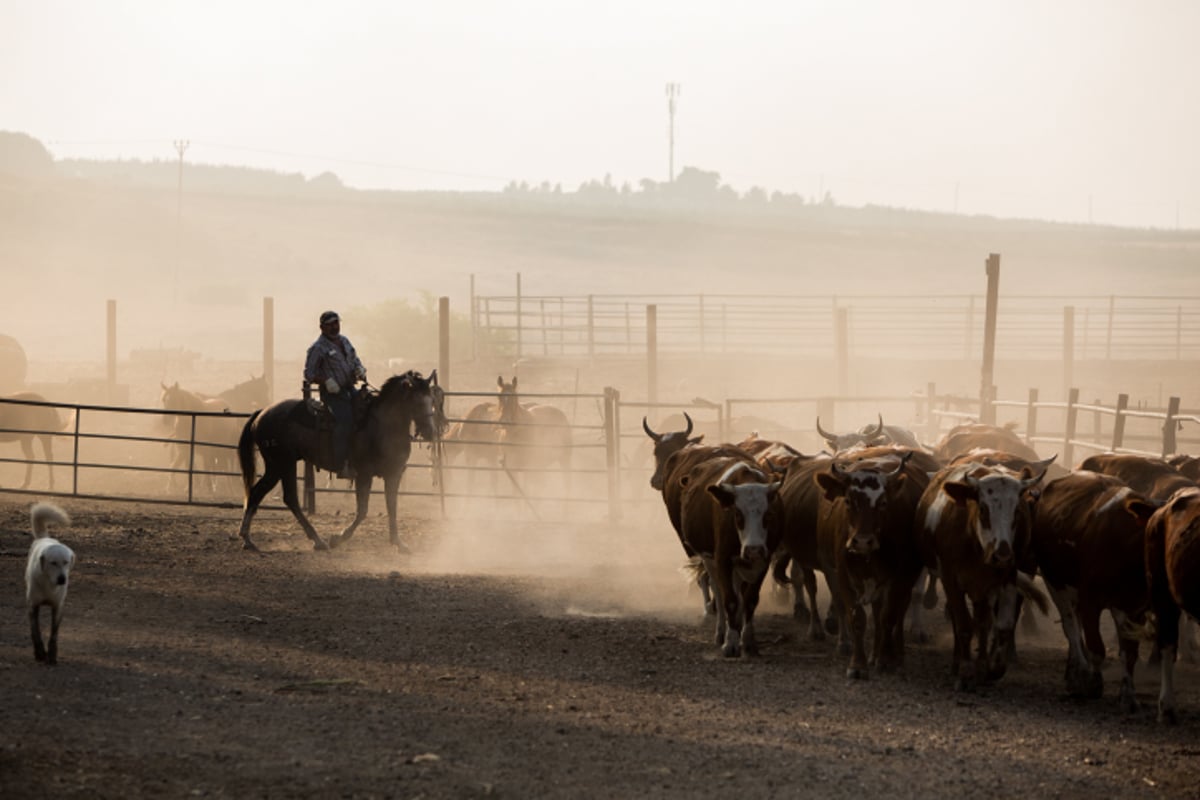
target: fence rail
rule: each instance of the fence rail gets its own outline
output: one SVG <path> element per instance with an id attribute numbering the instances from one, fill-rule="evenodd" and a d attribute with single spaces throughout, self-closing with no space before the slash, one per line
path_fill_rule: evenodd
<path id="1" fill-rule="evenodd" d="M 929 359 L 971 359 L 983 339 L 985 298 L 981 295 L 834 295 L 816 296 L 676 294 L 641 295 L 533 296 L 518 295 L 474 296 L 471 310 L 476 352 L 515 358 L 535 356 L 597 357 L 643 353 L 647 343 L 647 306 L 656 307 L 657 349 L 664 354 L 746 353 L 830 357 L 843 334 L 850 357 L 891 357 L 919 352 Z M 1200 297 L 1003 295 L 999 299 L 997 322 L 997 357 L 1051 359 L 1063 357 L 1065 347 L 1075 359 L 1200 359 Z M 845 333 L 839 333 L 839 318 L 844 313 Z"/>
<path id="2" fill-rule="evenodd" d="M 493 457 L 481 464 L 449 463 L 437 447 L 424 448 L 411 463 L 401 494 L 437 499 L 445 513 L 448 501 L 483 500 L 489 509 L 577 520 L 586 508 L 612 520 L 637 509 L 658 508 L 658 496 L 647 487 L 654 463 L 641 418 L 660 432 L 683 429 L 682 415 L 671 428 L 670 415 L 686 411 L 709 441 L 736 441 L 751 433 L 788 442 L 804 452 L 815 452 L 825 445 L 814 429 L 816 417 L 827 430 L 856 428 L 879 418 L 911 426 L 930 444 L 960 420 L 982 418 L 979 399 L 938 394 L 932 385 L 906 396 L 821 396 L 764 398 L 729 398 L 719 402 L 698 398 L 680 402 L 623 401 L 619 390 L 609 387 L 601 394 L 524 394 L 521 399 L 593 401 L 590 418 L 570 420 L 572 464 L 565 469 L 544 465 L 505 466 Z M 33 488 L 13 488 L 10 469 L 0 473 L 0 491 L 108 500 L 223 507 L 241 506 L 240 474 L 207 467 L 196 460 L 198 448 L 233 448 L 233 444 L 196 439 L 196 420 L 210 416 L 245 418 L 249 415 L 69 404 L 0 399 L 0 442 L 43 437 L 67 446 L 71 458 L 0 458 L 0 466 L 33 467 Z M 1112 405 L 1078 402 L 1078 390 L 1071 390 L 1067 402 L 1042 402 L 1033 388 L 1025 399 L 996 399 L 989 404 L 999 425 L 1014 421 L 1030 444 L 1044 454 L 1059 453 L 1059 464 L 1074 465 L 1077 451 L 1170 455 L 1177 452 L 1200 452 L 1200 411 L 1183 409 L 1173 396 L 1165 408 L 1130 408 L 1125 393 Z M 13 423 L 12 408 L 40 406 L 68 412 L 69 426 L 56 430 Z M 185 440 L 163 433 L 162 416 L 191 417 L 191 436 Z M 40 468 L 70 471 L 69 489 L 43 484 Z M 187 447 L 187 466 L 172 467 L 162 448 Z M 462 442 L 495 448 L 497 441 L 483 430 Z M 446 393 L 453 406 L 495 393 Z M 344 494 L 343 490 L 314 487 L 314 494 Z M 450 419 L 467 422 L 461 411 Z"/>

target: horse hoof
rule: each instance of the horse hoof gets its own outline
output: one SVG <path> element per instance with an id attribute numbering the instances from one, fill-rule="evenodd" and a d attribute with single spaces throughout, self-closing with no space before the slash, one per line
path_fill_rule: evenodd
<path id="1" fill-rule="evenodd" d="M 402 540 L 396 539 L 391 542 L 392 546 L 396 549 L 398 553 L 405 554 L 411 554 L 411 550 Z"/>
<path id="2" fill-rule="evenodd" d="M 323 541 L 319 539 L 314 541 L 314 550 L 319 551 L 326 551 L 330 549 L 330 546 Z"/>
<path id="3" fill-rule="evenodd" d="M 847 669 L 846 678 L 852 680 L 866 680 L 869 676 L 869 671 L 865 668 L 860 668 L 852 667 Z"/>
<path id="4" fill-rule="evenodd" d="M 244 540 L 243 545 L 243 550 L 261 554 L 261 553 L 255 544 L 248 540 Z"/>
<path id="5" fill-rule="evenodd" d="M 336 534 L 331 536 L 328 543 L 329 545 L 329 549 L 334 549 L 338 547 L 342 542 L 343 538 L 340 534 Z"/>

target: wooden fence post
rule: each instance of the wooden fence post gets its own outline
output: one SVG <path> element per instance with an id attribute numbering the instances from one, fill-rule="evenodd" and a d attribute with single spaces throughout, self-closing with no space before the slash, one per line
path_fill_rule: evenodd
<path id="1" fill-rule="evenodd" d="M 698 294 L 698 327 L 700 347 L 701 356 L 705 354 L 706 348 L 705 321 L 705 307 L 703 294 Z"/>
<path id="2" fill-rule="evenodd" d="M 1126 421 L 1126 412 L 1128 408 L 1129 398 L 1129 394 L 1121 393 L 1118 397 L 1114 418 L 1113 435 L 1111 449 L 1114 452 L 1118 452 L 1123 445 L 1123 440 Z"/>
<path id="3" fill-rule="evenodd" d="M 471 340 L 471 360 L 474 361 L 478 358 L 478 339 L 479 317 L 475 287 L 475 274 L 471 272 L 469 283 L 469 305 Z"/>
<path id="4" fill-rule="evenodd" d="M 996 333 L 998 302 L 998 287 L 1000 268 L 1000 254 L 990 253 L 986 261 L 987 293 L 985 316 L 984 346 L 980 396 L 981 400 L 981 421 L 987 424 L 995 424 L 994 406 L 987 402 L 993 393 Z"/>
<path id="5" fill-rule="evenodd" d="M 515 303 L 516 325 L 516 353 L 513 361 L 519 361 L 523 354 L 523 332 L 522 301 L 521 272 L 516 272 L 516 292 Z"/>
<path id="6" fill-rule="evenodd" d="M 620 495 L 619 456 L 620 432 L 618 415 L 619 411 L 619 391 L 611 387 L 604 387 L 604 429 L 610 522 L 616 522 L 621 518 Z"/>
<path id="7" fill-rule="evenodd" d="M 589 361 L 593 360 L 595 356 L 595 335 L 594 312 L 594 296 L 589 294 L 587 300 L 587 327 L 588 353 Z"/>
<path id="8" fill-rule="evenodd" d="M 1069 470 L 1073 468 L 1073 442 L 1076 437 L 1079 389 L 1072 386 L 1068 391 L 1066 426 L 1064 436 L 1063 459 L 1061 465 Z"/>
<path id="9" fill-rule="evenodd" d="M 1032 440 L 1036 435 L 1037 425 L 1039 389 L 1035 387 L 1029 389 L 1028 398 L 1026 430 L 1026 441 L 1032 445 Z"/>
<path id="10" fill-rule="evenodd" d="M 927 383 L 926 398 L 926 413 L 925 417 L 926 425 L 926 440 L 936 445 L 937 442 L 940 437 L 940 424 L 935 414 L 936 390 L 936 384 L 932 382 Z"/>
<path id="11" fill-rule="evenodd" d="M 839 396 L 845 396 L 848 392 L 848 309 L 840 306 L 836 311 L 835 334 L 835 367 L 837 391 Z"/>
<path id="12" fill-rule="evenodd" d="M 106 304 L 106 402 L 111 403 L 115 401 L 116 393 L 116 372 L 117 362 L 116 349 L 117 313 L 117 300 L 109 299 Z"/>
<path id="13" fill-rule="evenodd" d="M 1163 427 L 1163 433 L 1162 456 L 1165 458 L 1176 453 L 1177 449 L 1176 435 L 1178 426 L 1176 419 L 1180 410 L 1181 401 L 1179 397 L 1170 397 Z"/>
<path id="14" fill-rule="evenodd" d="M 263 372 L 267 387 L 267 397 L 268 403 L 272 401 L 275 386 L 274 373 L 275 358 L 274 347 L 274 308 L 273 297 L 263 297 Z"/>
<path id="15" fill-rule="evenodd" d="M 658 383 L 657 347 L 657 306 L 652 304 L 646 306 L 646 350 L 647 372 L 647 397 L 648 403 L 652 408 L 658 403 L 657 387 Z"/>
<path id="16" fill-rule="evenodd" d="M 1111 361 L 1112 357 L 1112 340 L 1114 324 L 1115 304 L 1115 295 L 1110 294 L 1108 308 L 1105 353 L 1105 361 Z"/>
<path id="17" fill-rule="evenodd" d="M 451 385 L 450 350 L 450 314 L 449 297 L 439 297 L 438 327 L 439 335 L 438 384 L 443 388 L 448 390 Z"/>
<path id="18" fill-rule="evenodd" d="M 1074 383 L 1073 375 L 1074 365 L 1074 343 L 1075 337 L 1074 312 L 1074 306 L 1065 306 L 1063 310 L 1063 337 L 1062 341 L 1064 389 L 1068 392 Z"/>

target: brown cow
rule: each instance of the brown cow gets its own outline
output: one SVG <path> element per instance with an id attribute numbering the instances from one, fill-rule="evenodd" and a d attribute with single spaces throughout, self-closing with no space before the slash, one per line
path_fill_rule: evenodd
<path id="1" fill-rule="evenodd" d="M 649 427 L 647 420 L 643 417 L 643 429 L 654 443 L 655 471 L 650 480 L 651 487 L 660 491 L 671 523 L 690 563 L 696 571 L 696 582 L 701 591 L 706 615 L 715 612 L 715 607 L 711 593 L 709 577 L 699 557 L 683 537 L 681 517 L 683 486 L 680 480 L 689 473 L 693 467 L 709 459 L 721 456 L 743 457 L 748 463 L 755 463 L 751 457 L 732 445 L 715 446 L 702 444 L 703 435 L 688 438 L 692 430 L 691 419 L 684 413 L 688 426 L 686 430 L 658 434 Z"/>
<path id="2" fill-rule="evenodd" d="M 1177 723 L 1177 711 L 1173 683 L 1173 674 L 1179 637 L 1179 624 L 1182 611 L 1194 616 L 1200 615 L 1200 487 L 1191 486 L 1180 489 L 1151 518 L 1146 527 L 1145 562 L 1152 606 L 1157 619 L 1156 646 L 1161 652 L 1161 681 L 1157 716 L 1161 722 Z"/>
<path id="3" fill-rule="evenodd" d="M 761 587 L 780 537 L 777 496 L 780 485 L 743 456 L 734 455 L 711 458 L 695 465 L 682 479 L 682 538 L 686 546 L 699 556 L 713 584 L 717 611 L 716 640 L 725 656 L 754 655 L 758 651 L 752 623 Z"/>
<path id="4" fill-rule="evenodd" d="M 867 604 L 871 606 L 874 629 L 872 660 L 880 670 L 889 671 L 902 667 L 904 652 L 904 621 L 915 580 L 923 568 L 913 531 L 914 511 L 928 481 L 927 471 L 910 464 L 915 452 L 910 448 L 883 446 L 857 450 L 851 458 L 835 457 L 813 476 L 823 493 L 817 524 L 819 562 L 827 577 L 832 576 L 841 615 L 839 645 L 843 653 L 848 643 L 853 648 L 846 677 L 860 679 L 868 677 L 868 664 L 864 642 Z"/>
<path id="5" fill-rule="evenodd" d="M 1186 477 L 1194 481 L 1200 482 L 1200 458 L 1189 455 L 1180 454 L 1172 457 L 1167 462 Z"/>
<path id="6" fill-rule="evenodd" d="M 1103 685 L 1101 669 L 1106 650 L 1100 632 L 1100 612 L 1109 608 L 1117 627 L 1123 672 L 1119 696 L 1121 708 L 1129 712 L 1137 710 L 1133 680 L 1139 645 L 1129 621 L 1142 623 L 1148 600 L 1144 556 L 1146 523 L 1158 506 L 1114 477 L 1087 471 L 1079 471 L 1047 483 L 1036 504 L 1032 534 L 1033 550 L 1040 570 L 1058 612 L 1068 644 L 1066 675 L 1067 692 L 1077 696 L 1100 697 Z"/>
<path id="7" fill-rule="evenodd" d="M 837 631 L 836 599 L 830 574 L 826 574 L 826 583 L 830 589 L 831 601 L 826 626 L 822 627 L 816 600 L 817 587 L 814 570 L 822 569 L 818 555 L 817 524 L 821 492 L 814 480 L 814 475 L 827 467 L 832 457 L 825 453 L 795 459 L 789 463 L 779 495 L 782 517 L 782 538 L 780 552 L 792 561 L 793 577 L 798 567 L 803 575 L 803 586 L 811 613 L 807 620 L 809 639 L 824 640 L 827 631 L 832 634 Z M 797 606 L 800 602 L 800 587 L 793 585 Z"/>
<path id="8" fill-rule="evenodd" d="M 1039 461 L 1042 457 L 1015 432 L 1016 423 L 1009 423 L 1002 427 L 980 423 L 966 423 L 955 427 L 945 434 L 934 450 L 934 454 L 943 464 L 947 464 L 975 450 L 987 450 L 1007 453 L 1020 458 L 1031 464 Z M 1068 474 L 1068 469 L 1051 463 L 1046 474 L 1052 479 Z"/>
<path id="9" fill-rule="evenodd" d="M 954 632 L 954 654 L 952 664 L 958 690 L 973 690 L 977 682 L 998 680 L 1005 673 L 1019 607 L 1019 595 L 1027 594 L 1045 604 L 1045 598 L 1030 583 L 1035 567 L 1031 546 L 1032 502 L 1031 490 L 1041 481 L 1052 459 L 1030 464 L 1025 462 L 1019 472 L 1005 465 L 1024 462 L 1011 454 L 989 451 L 979 451 L 938 471 L 921 497 L 916 516 L 919 540 L 926 566 L 936 572 L 943 583 Z M 977 642 L 977 655 L 972 659 L 972 642 Z"/>
<path id="10" fill-rule="evenodd" d="M 1179 489 L 1197 486 L 1196 481 L 1184 475 L 1180 471 L 1163 459 L 1131 454 L 1104 453 L 1091 456 L 1082 461 L 1078 469 L 1110 475 L 1118 478 L 1142 495 L 1153 500 L 1165 501 Z"/>

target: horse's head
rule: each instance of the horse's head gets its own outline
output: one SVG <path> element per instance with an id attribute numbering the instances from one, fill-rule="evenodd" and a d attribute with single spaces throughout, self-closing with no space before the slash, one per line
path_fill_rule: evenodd
<path id="1" fill-rule="evenodd" d="M 516 422 L 520 414 L 520 408 L 517 390 L 518 379 L 515 375 L 510 382 L 505 382 L 502 376 L 498 376 L 498 403 L 500 411 L 500 422 Z"/>
<path id="2" fill-rule="evenodd" d="M 436 369 L 428 378 L 424 378 L 418 371 L 411 370 L 406 373 L 389 378 L 380 389 L 379 403 L 385 406 L 394 402 L 400 404 L 405 410 L 415 428 L 416 437 L 432 441 L 437 436 L 438 416 L 438 399 L 441 394 L 440 388 L 436 384 Z"/>

